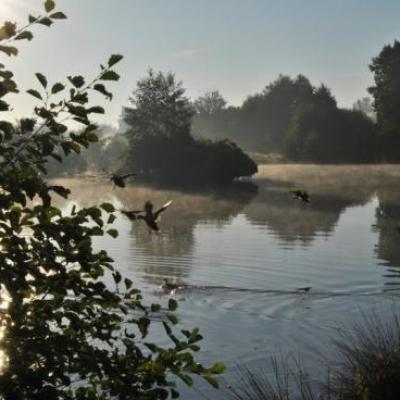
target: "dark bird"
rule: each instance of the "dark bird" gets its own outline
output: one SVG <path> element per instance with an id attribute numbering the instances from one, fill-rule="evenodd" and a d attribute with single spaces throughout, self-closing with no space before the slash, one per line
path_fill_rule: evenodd
<path id="1" fill-rule="evenodd" d="M 120 210 L 125 215 L 131 220 L 137 220 L 141 219 L 144 220 L 150 229 L 158 233 L 160 230 L 158 223 L 160 214 L 168 208 L 172 204 L 172 199 L 166 203 L 159 209 L 153 213 L 153 208 L 154 208 L 153 204 L 149 201 L 146 202 L 144 206 L 144 210 L 132 211 L 128 211 Z"/>
<path id="2" fill-rule="evenodd" d="M 293 191 L 289 191 L 293 199 L 300 200 L 306 203 L 310 203 L 311 201 L 309 196 L 307 192 L 306 191 L 298 190 L 291 190 Z"/>
<path id="3" fill-rule="evenodd" d="M 125 181 L 128 178 L 132 176 L 134 176 L 137 174 L 131 173 L 130 174 L 120 175 L 115 174 L 111 175 L 110 179 L 114 184 L 116 186 L 123 188 L 126 186 Z"/>

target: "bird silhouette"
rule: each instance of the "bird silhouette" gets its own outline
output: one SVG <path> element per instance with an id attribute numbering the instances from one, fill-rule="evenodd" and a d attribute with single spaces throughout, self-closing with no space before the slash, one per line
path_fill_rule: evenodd
<path id="1" fill-rule="evenodd" d="M 115 187 L 116 186 L 123 188 L 126 186 L 125 181 L 128 178 L 132 176 L 134 176 L 137 174 L 131 173 L 123 175 L 112 174 L 110 178 L 110 179 L 113 183 Z"/>
<path id="2" fill-rule="evenodd" d="M 158 224 L 160 214 L 166 210 L 172 203 L 172 199 L 166 203 L 159 209 L 155 212 L 153 212 L 153 208 L 154 208 L 153 204 L 149 201 L 146 202 L 144 206 L 144 210 L 130 211 L 120 210 L 125 215 L 131 220 L 144 220 L 149 228 L 153 231 L 158 232 L 161 230 Z"/>
<path id="3" fill-rule="evenodd" d="M 306 191 L 298 190 L 292 190 L 288 192 L 291 194 L 291 195 L 293 199 L 299 200 L 306 203 L 310 203 L 311 201 L 309 196 L 307 192 Z"/>

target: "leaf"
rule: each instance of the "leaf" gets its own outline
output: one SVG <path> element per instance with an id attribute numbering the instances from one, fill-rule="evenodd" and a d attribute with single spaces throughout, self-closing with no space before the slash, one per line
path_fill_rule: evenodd
<path id="1" fill-rule="evenodd" d="M 118 54 L 115 54 L 111 55 L 108 61 L 108 66 L 110 67 L 114 65 L 120 61 L 123 57 L 123 56 Z"/>
<path id="2" fill-rule="evenodd" d="M 139 319 L 137 323 L 139 329 L 142 335 L 142 337 L 144 337 L 146 336 L 148 332 L 148 328 L 150 324 L 150 320 L 147 318 L 143 317 Z"/>
<path id="3" fill-rule="evenodd" d="M 100 106 L 96 106 L 92 107 L 88 109 L 87 110 L 88 113 L 93 113 L 104 114 L 105 112 L 104 108 Z"/>
<path id="4" fill-rule="evenodd" d="M 8 111 L 9 109 L 9 104 L 2 100 L 0 100 L 0 111 Z"/>
<path id="5" fill-rule="evenodd" d="M 18 49 L 16 47 L 10 46 L 0 46 L 0 51 L 4 52 L 5 53 L 9 56 L 14 55 L 12 56 L 17 56 L 18 54 Z"/>
<path id="6" fill-rule="evenodd" d="M 37 21 L 37 23 L 44 25 L 48 27 L 50 27 L 53 23 L 49 18 L 45 17 Z"/>
<path id="7" fill-rule="evenodd" d="M 81 76 L 68 76 L 68 80 L 72 83 L 75 88 L 81 88 L 85 83 L 85 81 L 83 77 Z"/>
<path id="8" fill-rule="evenodd" d="M 56 5 L 54 1 L 52 0 L 46 0 L 44 4 L 45 9 L 46 13 L 48 13 L 52 11 L 55 7 Z"/>
<path id="9" fill-rule="evenodd" d="M 100 79 L 102 80 L 106 80 L 115 81 L 119 80 L 120 76 L 114 71 L 110 70 L 101 75 Z"/>
<path id="10" fill-rule="evenodd" d="M 156 312 L 160 311 L 161 307 L 159 304 L 151 304 L 151 312 Z"/>
<path id="11" fill-rule="evenodd" d="M 35 75 L 43 87 L 46 88 L 47 86 L 47 81 L 46 77 L 42 74 L 40 73 L 36 73 Z"/>
<path id="12" fill-rule="evenodd" d="M 65 89 L 65 86 L 63 84 L 59 83 L 55 83 L 52 88 L 51 91 L 52 94 L 55 94 Z"/>
<path id="13" fill-rule="evenodd" d="M 112 100 L 112 93 L 108 92 L 103 84 L 95 84 L 93 87 L 93 89 L 103 94 L 107 99 Z"/>
<path id="14" fill-rule="evenodd" d="M 178 308 L 178 304 L 176 300 L 171 298 L 172 299 L 169 299 L 168 303 L 168 307 L 169 311 L 174 311 Z"/>
<path id="15" fill-rule="evenodd" d="M 106 211 L 106 212 L 111 213 L 115 211 L 115 206 L 114 208 L 113 204 L 109 203 L 103 203 L 100 205 L 100 209 L 101 208 Z"/>
<path id="16" fill-rule="evenodd" d="M 118 231 L 115 229 L 109 229 L 107 232 L 111 237 L 116 238 L 118 235 Z"/>
<path id="17" fill-rule="evenodd" d="M 30 41 L 31 40 L 33 39 L 33 34 L 29 31 L 23 31 L 15 37 L 15 40 L 21 40 L 25 39 Z"/>
<path id="18" fill-rule="evenodd" d="M 28 91 L 27 89 L 27 93 L 41 100 L 42 100 L 42 98 L 41 94 L 37 91 L 33 89 L 29 89 Z"/>
<path id="19" fill-rule="evenodd" d="M 65 19 L 68 17 L 62 12 L 56 12 L 48 16 L 51 18 L 54 19 Z"/>
<path id="20" fill-rule="evenodd" d="M 213 374 L 222 374 L 225 370 L 226 368 L 224 364 L 222 363 L 216 363 L 208 370 Z"/>
<path id="21" fill-rule="evenodd" d="M 212 386 L 216 389 L 220 388 L 219 387 L 218 381 L 213 377 L 208 375 L 204 375 L 203 378 Z"/>
<path id="22" fill-rule="evenodd" d="M 172 314 L 168 314 L 167 317 L 172 324 L 175 325 L 179 322 L 177 317 L 176 316 Z"/>
<path id="23" fill-rule="evenodd" d="M 193 384 L 193 380 L 190 376 L 185 374 L 177 373 L 176 375 L 188 386 L 192 386 Z"/>
<path id="24" fill-rule="evenodd" d="M 31 15 L 29 15 L 28 19 L 29 23 L 33 23 L 37 21 L 38 19 L 38 18 Z"/>

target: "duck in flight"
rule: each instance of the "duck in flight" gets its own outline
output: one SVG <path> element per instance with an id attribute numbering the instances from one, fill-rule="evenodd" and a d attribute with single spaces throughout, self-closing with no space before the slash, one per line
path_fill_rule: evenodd
<path id="1" fill-rule="evenodd" d="M 311 201 L 309 196 L 307 192 L 306 191 L 298 190 L 291 190 L 293 191 L 289 191 L 293 199 L 299 200 L 306 203 L 310 203 Z"/>
<path id="2" fill-rule="evenodd" d="M 120 210 L 125 215 L 131 220 L 144 220 L 151 231 L 160 232 L 160 228 L 158 224 L 160 214 L 166 210 L 172 203 L 172 199 L 166 203 L 159 209 L 155 212 L 153 212 L 153 208 L 154 208 L 153 204 L 149 201 L 146 202 L 144 206 L 144 210 L 130 211 Z"/>
<path id="3" fill-rule="evenodd" d="M 137 175 L 133 173 L 129 173 L 129 174 L 122 175 L 112 174 L 110 178 L 114 185 L 114 187 L 117 186 L 123 188 L 126 186 L 125 180 L 130 177 L 133 176 Z"/>

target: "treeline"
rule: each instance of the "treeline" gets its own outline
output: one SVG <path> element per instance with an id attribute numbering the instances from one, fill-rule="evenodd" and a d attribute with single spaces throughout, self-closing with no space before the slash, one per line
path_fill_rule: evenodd
<path id="1" fill-rule="evenodd" d="M 314 86 L 306 76 L 289 77 L 281 75 L 260 92 L 249 96 L 240 107 L 228 106 L 226 101 L 218 91 L 209 92 L 192 102 L 185 95 L 185 90 L 172 73 L 164 74 L 150 70 L 144 78 L 138 81 L 130 99 L 130 106 L 122 108 L 122 127 L 118 134 L 109 135 L 110 128 L 100 127 L 99 142 L 86 151 L 66 159 L 61 166 L 55 161 L 48 165 L 53 176 L 62 172 L 81 172 L 87 169 L 128 172 L 134 171 L 145 179 L 156 181 L 200 184 L 211 182 L 228 182 L 240 177 L 252 176 L 257 170 L 257 164 L 242 150 L 279 155 L 280 159 L 297 162 L 344 163 L 400 162 L 400 43 L 396 41 L 384 47 L 378 56 L 373 59 L 369 69 L 374 75 L 375 85 L 368 89 L 371 96 L 358 100 L 351 109 L 340 108 L 329 88 L 324 85 Z"/>
<path id="2" fill-rule="evenodd" d="M 281 153 L 287 160 L 329 163 L 360 163 L 367 162 L 400 161 L 400 116 L 399 112 L 400 90 L 400 44 L 396 40 L 393 45 L 385 46 L 379 55 L 373 59 L 370 68 L 374 75 L 375 85 L 367 90 L 373 96 L 372 101 L 367 97 L 356 102 L 352 109 L 340 108 L 331 92 L 325 85 L 315 86 L 302 74 L 294 78 L 282 75 L 260 92 L 248 97 L 240 107 L 227 106 L 226 101 L 218 91 L 212 91 L 198 98 L 194 103 L 196 114 L 193 121 L 193 131 L 196 136 L 217 139 L 227 137 L 242 146 L 247 150 L 270 153 Z"/>

